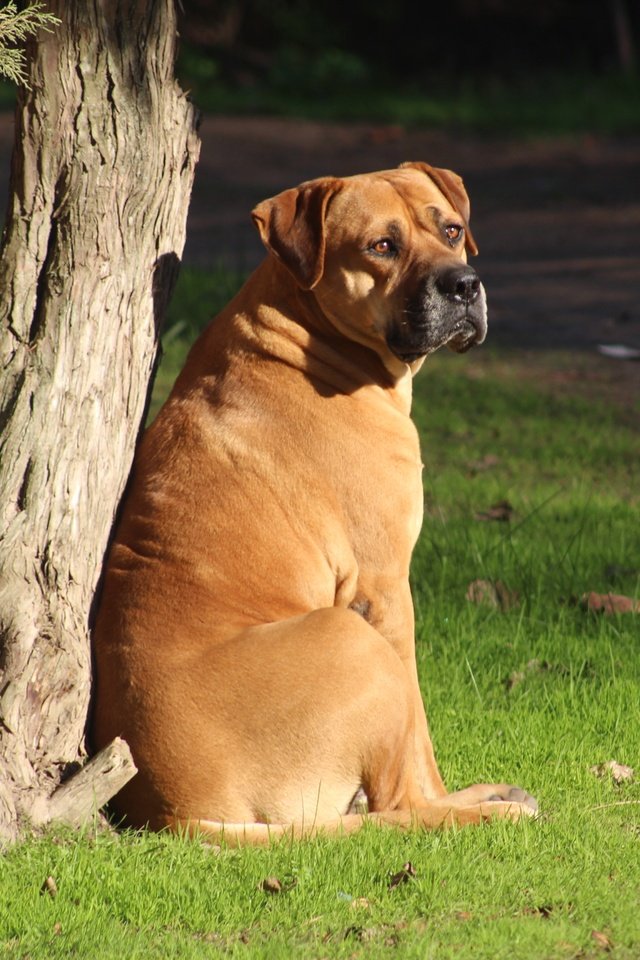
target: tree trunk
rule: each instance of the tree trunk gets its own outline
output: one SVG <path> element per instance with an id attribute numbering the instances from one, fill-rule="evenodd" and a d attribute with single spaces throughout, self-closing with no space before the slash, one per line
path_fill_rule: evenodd
<path id="1" fill-rule="evenodd" d="M 623 0 L 611 0 L 611 8 L 618 64 L 621 71 L 629 75 L 633 74 L 636 60 L 632 25 L 626 4 Z"/>
<path id="2" fill-rule="evenodd" d="M 199 148 L 195 112 L 173 78 L 176 33 L 173 0 L 49 0 L 47 7 L 63 21 L 52 34 L 43 34 L 30 52 L 30 86 L 18 99 L 9 206 L 0 259 L 0 637 L 0 835 L 16 836 L 25 820 L 42 820 L 43 804 L 82 758 L 90 689 L 89 627 L 92 604 L 117 505 L 127 479 L 156 360 L 159 334 L 184 245 L 186 217 Z"/>

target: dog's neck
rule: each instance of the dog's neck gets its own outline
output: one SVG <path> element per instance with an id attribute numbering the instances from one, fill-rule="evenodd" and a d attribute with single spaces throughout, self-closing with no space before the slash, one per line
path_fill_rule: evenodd
<path id="1" fill-rule="evenodd" d="M 313 292 L 300 289 L 285 267 L 275 271 L 258 268 L 250 281 L 263 285 L 261 307 L 251 332 L 267 352 L 306 372 L 312 381 L 317 381 L 334 392 L 349 393 L 368 388 L 383 392 L 392 404 L 409 415 L 411 406 L 413 368 L 392 356 L 388 350 L 378 351 L 369 343 L 356 340 L 342 329 L 340 324 L 324 312 Z M 421 360 L 412 366 L 419 369 Z"/>

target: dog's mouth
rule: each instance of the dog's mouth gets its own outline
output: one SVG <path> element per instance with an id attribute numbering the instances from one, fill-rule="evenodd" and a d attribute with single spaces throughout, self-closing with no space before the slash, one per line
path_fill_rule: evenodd
<path id="1" fill-rule="evenodd" d="M 485 338 L 486 334 L 486 326 L 481 330 L 473 320 L 467 316 L 456 323 L 452 329 L 450 338 L 446 341 L 446 345 L 455 352 L 462 353 L 470 349 L 472 346 L 481 344 Z"/>
<path id="2" fill-rule="evenodd" d="M 404 363 L 410 364 L 434 352 L 445 345 L 454 352 L 461 353 L 468 351 L 471 347 L 484 341 L 486 334 L 486 323 L 481 323 L 467 315 L 444 328 L 440 325 L 434 326 L 422 323 L 408 326 L 401 324 L 394 324 L 387 338 L 387 345 L 394 355 Z"/>
<path id="3" fill-rule="evenodd" d="M 405 305 L 404 311 L 391 322 L 386 338 L 387 346 L 398 359 L 409 364 L 427 356 L 445 345 L 454 352 L 463 353 L 484 341 L 487 331 L 486 308 L 486 297 L 481 286 L 471 302 L 462 303 L 453 297 L 443 296 L 434 282 L 430 279 L 422 288 L 416 298 Z"/>

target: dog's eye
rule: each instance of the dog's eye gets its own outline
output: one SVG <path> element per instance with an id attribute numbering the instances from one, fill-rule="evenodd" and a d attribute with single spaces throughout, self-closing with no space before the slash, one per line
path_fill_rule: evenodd
<path id="1" fill-rule="evenodd" d="M 464 232 L 464 228 L 460 225 L 456 224 L 448 224 L 445 228 L 445 233 L 450 244 L 454 244 L 460 239 Z"/>
<path id="2" fill-rule="evenodd" d="M 369 249 L 374 253 L 381 256 L 388 256 L 396 253 L 397 249 L 393 241 L 387 237 L 379 239 L 372 244 Z"/>

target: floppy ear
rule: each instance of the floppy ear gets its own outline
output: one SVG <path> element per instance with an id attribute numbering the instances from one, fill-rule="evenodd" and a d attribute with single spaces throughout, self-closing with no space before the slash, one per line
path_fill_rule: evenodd
<path id="1" fill-rule="evenodd" d="M 446 198 L 458 212 L 464 221 L 465 231 L 465 245 L 470 255 L 476 255 L 479 251 L 469 227 L 470 209 L 470 202 L 463 184 L 462 178 L 452 171 L 447 169 L 433 167 L 426 163 L 418 161 L 416 162 L 407 162 L 399 165 L 403 168 L 409 167 L 420 170 L 430 177 Z"/>
<path id="2" fill-rule="evenodd" d="M 324 270 L 325 238 L 325 216 L 329 201 L 339 188 L 341 181 L 335 178 L 323 178 L 304 183 L 297 187 L 283 192 L 258 204 L 252 212 L 254 222 L 267 249 L 280 259 L 303 289 L 311 290 L 319 281 Z"/>

